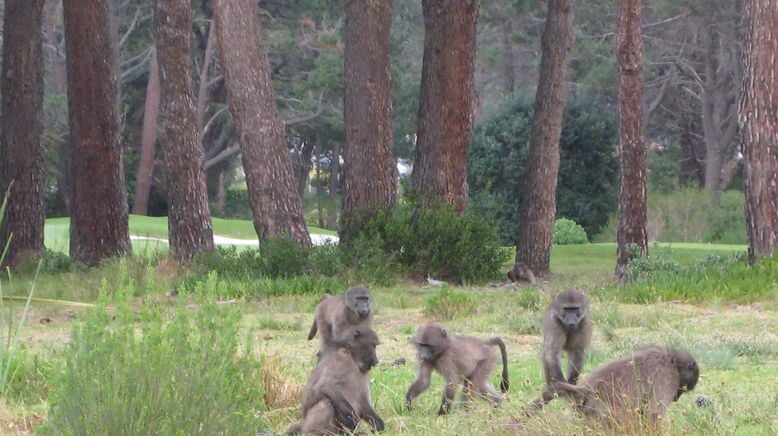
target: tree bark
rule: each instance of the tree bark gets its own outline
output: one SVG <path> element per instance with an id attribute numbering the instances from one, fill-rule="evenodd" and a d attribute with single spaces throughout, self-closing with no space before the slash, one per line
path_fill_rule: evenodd
<path id="1" fill-rule="evenodd" d="M 466 169 L 468 149 L 472 134 L 472 115 L 474 100 L 473 84 L 476 28 L 480 0 L 422 0 L 425 32 L 420 103 L 418 119 L 418 131 L 412 185 L 423 205 L 428 206 L 441 203 L 452 205 L 460 214 L 466 210 L 468 192 Z"/>
<path id="2" fill-rule="evenodd" d="M 17 267 L 24 259 L 40 257 L 44 248 L 44 226 L 45 222 L 44 185 L 45 165 L 42 138 L 44 127 L 43 100 L 44 92 L 44 74 L 42 28 L 44 0 L 6 0 L 4 10 L 3 54 L 1 77 L 2 98 L 1 105 L 2 112 L 0 138 L 0 196 L 4 196 L 10 187 L 10 198 L 0 228 L 0 254 L 10 240 L 10 247 L 2 266 Z"/>
<path id="3" fill-rule="evenodd" d="M 158 56 L 156 52 L 151 55 L 149 70 L 149 77 L 146 90 L 143 122 L 142 126 L 140 154 L 136 179 L 136 187 L 133 202 L 132 213 L 138 215 L 148 215 L 148 199 L 152 183 L 157 132 L 160 98 L 160 88 Z"/>
<path id="4" fill-rule="evenodd" d="M 197 124 L 196 104 L 192 71 L 193 65 L 190 34 L 192 25 L 192 14 L 189 0 L 157 0 L 155 11 L 155 37 L 158 49 L 159 69 L 161 80 L 161 132 L 160 145 L 163 151 L 167 177 L 168 197 L 168 220 L 170 248 L 174 257 L 181 260 L 191 259 L 196 253 L 214 250 L 214 241 L 203 166 L 203 151 Z"/>
<path id="5" fill-rule="evenodd" d="M 619 97 L 619 128 L 620 139 L 618 151 L 620 167 L 619 218 L 617 234 L 617 262 L 615 274 L 617 280 L 623 284 L 626 280 L 626 266 L 633 255 L 644 256 L 648 254 L 646 222 L 646 149 L 642 111 L 642 48 L 641 25 L 642 9 L 641 0 L 620 0 L 617 42 Z"/>
<path id="6" fill-rule="evenodd" d="M 330 163 L 330 172 L 328 192 L 329 200 L 327 218 L 327 228 L 333 230 L 338 228 L 338 213 L 336 205 L 339 175 L 340 161 L 340 154 L 341 144 L 337 141 L 332 142 L 332 151 Z"/>
<path id="7" fill-rule="evenodd" d="M 381 210 L 390 210 L 395 206 L 397 177 L 393 148 L 392 115 L 392 84 L 389 54 L 390 48 L 389 39 L 392 14 L 392 0 L 347 0 L 345 4 L 346 26 L 344 117 L 344 124 L 346 140 L 344 147 L 344 189 L 342 197 L 341 240 L 346 243 L 358 235 L 368 220 Z"/>
<path id="8" fill-rule="evenodd" d="M 556 211 L 556 191 L 560 160 L 559 153 L 559 146 L 566 95 L 565 86 L 569 55 L 573 42 L 573 21 L 575 0 L 550 0 L 546 22 L 541 42 L 541 63 L 538 87 L 536 92 L 530 153 L 526 167 L 523 195 L 516 249 L 516 261 L 530 268 L 535 275 L 546 275 L 549 271 L 550 254 Z"/>
<path id="9" fill-rule="evenodd" d="M 743 59 L 745 73 L 740 97 L 739 116 L 742 138 L 742 147 L 745 160 L 746 198 L 746 220 L 749 243 L 749 258 L 752 263 L 758 256 L 772 256 L 778 243 L 778 75 L 778 0 L 747 0 L 745 6 L 746 24 Z"/>
<path id="10" fill-rule="evenodd" d="M 109 9 L 107 3 L 88 0 L 63 0 L 64 12 L 67 66 L 69 120 L 72 143 L 71 170 L 73 178 L 70 235 L 70 254 L 72 259 L 96 266 L 102 259 L 127 253 L 131 250 L 128 227 L 128 212 L 120 140 L 120 126 L 117 104 L 117 82 L 112 44 L 109 26 Z"/>
<path id="11" fill-rule="evenodd" d="M 243 166 L 245 170 L 255 229 L 261 241 L 267 237 L 287 233 L 306 247 L 312 244 L 304 219 L 301 199 L 298 193 L 286 144 L 284 126 L 275 106 L 275 93 L 272 87 L 269 62 L 264 45 L 256 2 L 252 0 L 215 0 L 214 4 L 217 38 L 221 51 L 221 59 L 227 87 L 229 104 L 241 142 Z"/>

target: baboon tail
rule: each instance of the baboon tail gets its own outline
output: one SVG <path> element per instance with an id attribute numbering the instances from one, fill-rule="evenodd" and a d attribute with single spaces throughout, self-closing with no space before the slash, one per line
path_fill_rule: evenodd
<path id="1" fill-rule="evenodd" d="M 503 393 L 507 392 L 509 388 L 510 384 L 508 373 L 508 368 L 507 353 L 505 345 L 503 341 L 500 337 L 494 337 L 489 340 L 490 345 L 496 345 L 500 348 L 502 359 L 502 379 L 500 384 L 500 388 Z"/>
<path id="2" fill-rule="evenodd" d="M 308 338 L 309 341 L 313 339 L 316 335 L 318 330 L 316 319 L 314 319 L 314 320 L 309 333 Z"/>

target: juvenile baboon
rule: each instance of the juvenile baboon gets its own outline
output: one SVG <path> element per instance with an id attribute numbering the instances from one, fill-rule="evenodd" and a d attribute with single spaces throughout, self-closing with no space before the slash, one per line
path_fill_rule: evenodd
<path id="1" fill-rule="evenodd" d="M 320 355 L 329 349 L 334 338 L 338 337 L 348 328 L 355 326 L 359 327 L 363 330 L 371 328 L 372 322 L 372 298 L 369 289 L 361 284 L 350 288 L 342 296 L 324 296 L 316 308 L 314 320 L 307 339 L 312 341 L 318 330 L 321 340 Z"/>
<path id="2" fill-rule="evenodd" d="M 531 269 L 527 265 L 522 262 L 516 262 L 511 270 L 507 274 L 511 282 L 515 282 L 519 280 L 524 280 L 528 281 L 532 284 L 536 284 L 536 280 L 534 275 Z"/>
<path id="3" fill-rule="evenodd" d="M 309 378 L 304 389 L 302 408 L 303 419 L 289 427 L 288 434 L 306 433 L 317 434 L 331 434 L 339 432 L 354 432 L 360 420 L 367 420 L 374 431 L 383 431 L 384 422 L 373 408 L 370 393 L 369 370 L 379 362 L 375 351 L 379 341 L 375 332 L 370 329 L 365 330 L 360 327 L 350 327 L 332 341 L 330 352 L 324 354 Z"/>
<path id="4" fill-rule="evenodd" d="M 653 421 L 664 415 L 670 404 L 678 399 L 682 394 L 695 388 L 699 378 L 699 368 L 696 361 L 689 353 L 667 348 L 652 347 L 636 352 L 632 356 L 610 362 L 596 369 L 578 386 L 563 382 L 555 382 L 544 392 L 542 401 L 546 403 L 556 395 L 565 396 L 573 400 L 577 409 L 587 417 L 600 420 L 607 424 L 611 421 L 620 422 L 630 413 L 640 411 Z"/>
<path id="5" fill-rule="evenodd" d="M 474 393 L 494 403 L 498 403 L 502 398 L 489 381 L 489 377 L 496 367 L 497 357 L 491 346 L 499 346 L 502 356 L 502 378 L 500 386 L 503 393 L 508 391 L 509 385 L 506 348 L 501 338 L 497 337 L 484 340 L 473 337 L 449 334 L 437 324 L 426 324 L 420 328 L 414 340 L 420 364 L 417 379 L 409 388 L 406 395 L 406 406 L 410 408 L 413 400 L 429 387 L 432 370 L 434 369 L 444 377 L 446 385 L 442 402 L 438 414 L 445 414 L 449 412 L 459 383 L 463 384 L 461 402 L 469 402 Z"/>
<path id="6" fill-rule="evenodd" d="M 566 381 L 571 384 L 575 385 L 584 365 L 586 357 L 586 352 L 591 342 L 592 332 L 592 324 L 589 314 L 587 297 L 582 293 L 572 288 L 557 295 L 545 313 L 543 324 L 543 353 L 542 358 L 546 384 L 550 385 L 553 381 Z M 567 353 L 568 361 L 568 376 L 565 380 L 560 361 L 563 350 Z"/>

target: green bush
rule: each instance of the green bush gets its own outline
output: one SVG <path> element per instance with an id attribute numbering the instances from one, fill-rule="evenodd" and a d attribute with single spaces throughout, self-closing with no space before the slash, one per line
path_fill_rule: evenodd
<path id="1" fill-rule="evenodd" d="M 104 306 L 87 311 L 83 321 L 74 325 L 71 342 L 68 347 L 64 372 L 54 380 L 50 402 L 49 420 L 43 433 L 91 435 L 174 434 L 254 434 L 261 426 L 257 413 L 263 409 L 261 362 L 254 358 L 251 350 L 239 349 L 238 342 L 241 314 L 238 306 L 220 305 L 201 301 L 195 310 L 179 307 L 172 317 L 150 306 L 144 306 L 136 317 L 129 303 L 120 303 L 115 311 L 108 312 Z"/>
<path id="2" fill-rule="evenodd" d="M 450 320 L 473 314 L 473 309 L 476 304 L 475 298 L 469 293 L 455 290 L 449 287 L 444 285 L 439 291 L 427 298 L 424 311 L 425 315 L 433 317 L 439 320 Z"/>
<path id="3" fill-rule="evenodd" d="M 627 266 L 626 271 L 628 279 L 631 281 L 647 280 L 657 273 L 669 273 L 671 274 L 679 272 L 682 268 L 680 264 L 672 258 L 670 249 L 661 249 L 655 244 L 652 251 L 654 253 L 647 256 L 638 256 L 633 254 Z M 632 247 L 628 247 L 633 251 L 636 250 Z"/>
<path id="4" fill-rule="evenodd" d="M 609 215 L 617 207 L 618 165 L 612 146 L 617 142 L 617 129 L 612 115 L 591 109 L 591 102 L 572 99 L 567 104 L 560 141 L 560 165 L 556 195 L 557 215 L 572 219 L 581 225 L 589 235 L 596 235 L 607 222 Z M 523 195 L 522 188 L 532 129 L 533 105 L 530 98 L 519 96 L 475 129 L 468 157 L 468 182 L 470 189 L 470 208 L 472 212 L 496 226 L 502 244 L 513 244 L 517 233 L 520 208 Z"/>
<path id="5" fill-rule="evenodd" d="M 271 277 L 289 277 L 301 275 L 304 273 L 309 265 L 309 260 L 311 249 L 304 247 L 290 235 L 286 234 L 267 238 L 262 241 L 260 245 L 260 258 L 263 264 L 264 271 Z"/>
<path id="6" fill-rule="evenodd" d="M 589 242 L 585 230 L 573 220 L 563 218 L 555 220 L 553 236 L 553 244 L 560 245 L 584 244 Z"/>
<path id="7" fill-rule="evenodd" d="M 353 275 L 353 282 L 374 283 L 383 286 L 390 286 L 394 284 L 398 275 L 402 272 L 403 268 L 397 261 L 397 255 L 393 252 L 382 249 L 386 242 L 377 235 L 371 237 L 364 234 L 359 236 L 346 246 L 342 247 L 343 256 Z"/>
<path id="8" fill-rule="evenodd" d="M 517 304 L 521 307 L 528 310 L 537 311 L 542 309 L 543 303 L 543 296 L 540 290 L 535 288 L 526 288 L 519 292 L 517 300 Z"/>

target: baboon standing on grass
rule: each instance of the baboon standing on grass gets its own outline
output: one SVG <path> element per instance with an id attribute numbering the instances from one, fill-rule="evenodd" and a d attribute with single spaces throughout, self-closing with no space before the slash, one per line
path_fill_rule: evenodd
<path id="1" fill-rule="evenodd" d="M 506 348 L 501 338 L 496 337 L 485 340 L 472 337 L 449 334 L 437 324 L 427 324 L 420 328 L 414 340 L 417 349 L 419 361 L 419 372 L 416 380 L 409 388 L 406 395 L 406 406 L 410 409 L 413 399 L 429 387 L 431 375 L 433 368 L 445 378 L 446 385 L 442 402 L 438 415 L 449 413 L 459 383 L 463 383 L 462 402 L 469 402 L 474 393 L 475 394 L 497 404 L 503 396 L 496 391 L 488 379 L 496 366 L 497 356 L 491 347 L 497 345 L 501 350 L 503 367 L 501 385 L 501 392 L 506 393 L 509 387 Z"/>
<path id="2" fill-rule="evenodd" d="M 592 332 L 592 322 L 590 317 L 587 297 L 582 293 L 572 288 L 557 295 L 545 313 L 543 324 L 543 353 L 542 358 L 545 377 L 548 386 L 555 381 L 563 381 L 575 385 L 585 363 L 587 350 L 591 342 Z M 568 354 L 568 378 L 565 380 L 560 361 L 563 350 Z"/>

